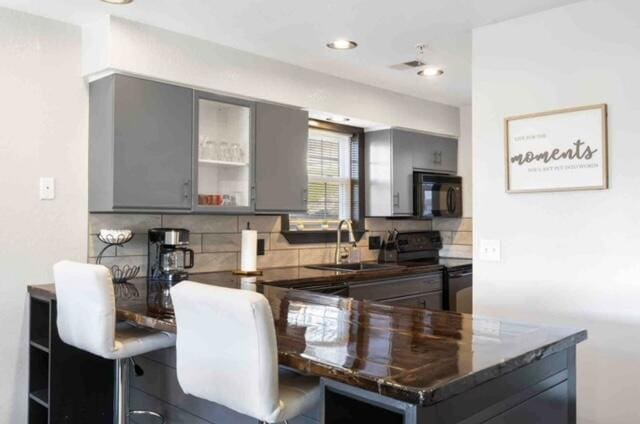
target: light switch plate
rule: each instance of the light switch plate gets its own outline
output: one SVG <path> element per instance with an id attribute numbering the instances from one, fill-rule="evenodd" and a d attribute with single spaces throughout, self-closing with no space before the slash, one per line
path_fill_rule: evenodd
<path id="1" fill-rule="evenodd" d="M 480 242 L 480 260 L 486 261 L 497 262 L 501 260 L 501 245 L 500 240 L 491 240 L 482 239 Z"/>
<path id="2" fill-rule="evenodd" d="M 53 177 L 41 177 L 39 183 L 39 192 L 40 200 L 53 200 L 55 197 L 55 181 Z"/>

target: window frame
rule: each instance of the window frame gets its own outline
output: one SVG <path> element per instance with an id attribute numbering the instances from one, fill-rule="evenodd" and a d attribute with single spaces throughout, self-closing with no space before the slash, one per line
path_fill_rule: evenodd
<path id="1" fill-rule="evenodd" d="M 354 234 L 358 242 L 365 233 L 365 190 L 364 183 L 365 179 L 364 150 L 365 133 L 363 128 L 312 119 L 309 119 L 309 127 L 322 130 L 344 134 L 351 134 L 353 138 L 357 141 L 358 147 L 358 203 L 359 207 L 357 216 L 352 216 Z M 326 230 L 294 231 L 290 230 L 289 214 L 283 214 L 281 217 L 281 232 L 287 241 L 291 244 L 334 243 L 337 241 L 335 230 Z M 348 232 L 343 230 L 342 233 L 342 240 L 348 240 Z M 350 205 L 353 209 L 354 199 L 352 195 Z"/>

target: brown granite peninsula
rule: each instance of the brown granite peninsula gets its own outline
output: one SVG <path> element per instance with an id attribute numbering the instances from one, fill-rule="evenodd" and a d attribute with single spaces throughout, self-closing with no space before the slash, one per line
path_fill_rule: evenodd
<path id="1" fill-rule="evenodd" d="M 346 410 L 358 411 L 359 417 L 376 416 L 382 410 L 412 422 L 481 422 L 472 417 L 499 416 L 536 408 L 553 422 L 575 422 L 575 345 L 588 337 L 585 331 L 519 323 L 456 313 L 399 307 L 304 291 L 305 284 L 316 281 L 347 280 L 355 283 L 380 276 L 420 272 L 413 268 L 378 271 L 371 273 L 339 273 L 297 267 L 269 270 L 262 277 L 244 278 L 225 272 L 192 275 L 190 280 L 227 287 L 258 291 L 264 294 L 270 303 L 276 327 L 280 364 L 322 378 L 325 388 L 325 422 L 344 422 Z M 175 332 L 168 287 L 136 278 L 126 292 L 120 290 L 117 299 L 118 318 L 141 326 Z M 55 300 L 55 285 L 39 285 L 28 288 L 34 298 Z M 425 420 L 431 415 L 443 418 L 435 421 Z M 553 401 L 544 400 L 552 394 Z"/>

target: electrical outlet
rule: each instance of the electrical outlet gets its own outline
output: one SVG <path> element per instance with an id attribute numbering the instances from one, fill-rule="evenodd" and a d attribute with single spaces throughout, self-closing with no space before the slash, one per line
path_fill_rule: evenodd
<path id="1" fill-rule="evenodd" d="M 40 200 L 53 200 L 55 197 L 55 181 L 53 177 L 41 177 L 39 181 L 39 194 Z"/>
<path id="2" fill-rule="evenodd" d="M 373 250 L 380 249 L 381 247 L 381 237 L 379 236 L 370 236 L 368 240 L 368 246 L 369 250 Z"/>
<path id="3" fill-rule="evenodd" d="M 361 257 L 360 251 L 356 248 L 350 250 L 349 255 L 348 262 L 351 263 L 360 263 L 362 258 Z"/>
<path id="4" fill-rule="evenodd" d="M 265 239 L 258 239 L 257 242 L 257 255 L 260 256 L 264 256 L 265 254 Z"/>
<path id="5" fill-rule="evenodd" d="M 500 240 L 488 240 L 484 239 L 480 241 L 480 260 L 493 262 L 497 262 L 501 260 L 501 245 Z"/>

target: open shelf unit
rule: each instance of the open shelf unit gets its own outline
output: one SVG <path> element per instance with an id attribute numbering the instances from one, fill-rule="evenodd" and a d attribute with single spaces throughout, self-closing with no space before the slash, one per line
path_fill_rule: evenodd
<path id="1" fill-rule="evenodd" d="M 255 193 L 254 170 L 254 128 L 255 106 L 253 102 L 225 97 L 203 92 L 195 92 L 193 156 L 193 191 L 194 209 L 198 211 L 245 212 L 251 212 L 254 208 Z M 215 145 L 208 150 L 205 146 L 211 142 Z"/>
<path id="2" fill-rule="evenodd" d="M 49 404 L 48 400 L 49 398 L 49 393 L 47 388 L 39 390 L 30 393 L 29 398 L 30 396 L 30 399 L 36 402 L 45 408 L 48 408 Z"/>
<path id="3" fill-rule="evenodd" d="M 50 342 L 51 338 L 50 329 L 51 318 L 50 313 L 50 302 L 33 297 L 30 297 L 30 313 L 31 317 L 30 322 L 29 341 L 30 345 L 29 350 L 29 397 L 28 424 L 47 424 L 49 421 L 49 394 Z"/>
<path id="4" fill-rule="evenodd" d="M 28 399 L 28 424 L 88 423 L 95 424 L 113 424 L 114 361 L 101 358 L 66 344 L 61 340 L 56 326 L 57 308 L 55 299 L 41 298 L 32 294 L 30 300 L 29 344 L 28 349 L 29 354 L 28 367 L 29 376 Z"/>

